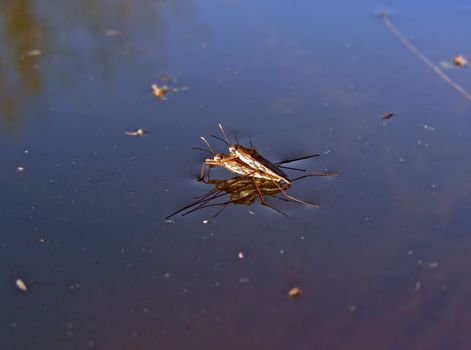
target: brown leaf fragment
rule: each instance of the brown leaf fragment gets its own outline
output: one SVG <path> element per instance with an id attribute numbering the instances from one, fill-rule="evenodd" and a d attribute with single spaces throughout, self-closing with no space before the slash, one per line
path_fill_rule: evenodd
<path id="1" fill-rule="evenodd" d="M 302 294 L 302 290 L 298 287 L 293 287 L 295 288 L 290 289 L 289 293 L 288 293 L 290 297 L 294 298 L 300 296 Z"/>
<path id="2" fill-rule="evenodd" d="M 468 63 L 466 59 L 463 55 L 458 55 L 454 57 L 454 64 L 461 67 L 465 67 L 467 64 Z"/>

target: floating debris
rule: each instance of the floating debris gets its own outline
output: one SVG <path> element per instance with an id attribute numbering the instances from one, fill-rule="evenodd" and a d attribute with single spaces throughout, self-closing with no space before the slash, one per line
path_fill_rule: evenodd
<path id="1" fill-rule="evenodd" d="M 19 173 L 23 173 L 25 169 L 24 167 L 20 166 L 18 167 L 17 168 L 17 172 Z"/>
<path id="2" fill-rule="evenodd" d="M 382 118 L 383 119 L 388 120 L 386 119 L 391 119 L 395 114 L 392 112 L 384 112 Z"/>
<path id="3" fill-rule="evenodd" d="M 208 220 L 203 220 L 203 224 L 207 224 L 208 222 Z"/>
<path id="4" fill-rule="evenodd" d="M 435 127 L 433 127 L 429 125 L 424 124 L 423 126 L 426 130 L 435 131 Z"/>
<path id="5" fill-rule="evenodd" d="M 160 87 L 156 84 L 152 84 L 151 87 L 153 91 L 154 96 L 162 100 L 166 100 L 167 99 L 166 94 L 170 91 L 171 91 L 169 87 L 166 85 L 160 86 Z"/>
<path id="6" fill-rule="evenodd" d="M 126 135 L 133 136 L 143 136 L 145 133 L 146 132 L 142 129 L 138 129 L 134 131 L 129 131 L 125 133 Z"/>
<path id="7" fill-rule="evenodd" d="M 240 259 L 244 259 L 245 256 L 243 252 L 239 252 L 238 254 L 238 258 Z"/>
<path id="8" fill-rule="evenodd" d="M 293 298 L 298 297 L 302 294 L 302 290 L 298 287 L 295 287 L 291 289 L 288 294 L 289 294 L 289 296 Z"/>
<path id="9" fill-rule="evenodd" d="M 17 279 L 16 279 L 15 283 L 18 289 L 24 292 L 26 292 L 28 290 L 27 286 L 23 280 L 19 278 Z"/>
<path id="10" fill-rule="evenodd" d="M 357 308 L 357 306 L 355 305 L 350 305 L 349 307 L 349 311 L 353 313 L 356 312 Z"/>
<path id="11" fill-rule="evenodd" d="M 468 63 L 466 59 L 463 55 L 456 55 L 453 60 L 454 64 L 460 67 L 463 67 L 467 66 Z"/>
<path id="12" fill-rule="evenodd" d="M 173 88 L 167 85 L 164 85 L 160 86 L 156 84 L 152 84 L 151 87 L 153 91 L 153 95 L 161 100 L 167 100 L 167 99 L 166 95 L 170 92 L 175 92 L 184 91 L 188 89 L 188 87 Z"/>
<path id="13" fill-rule="evenodd" d="M 402 34 L 392 21 L 389 13 L 385 11 L 381 11 L 379 15 L 383 20 L 383 21 L 388 28 L 401 42 L 406 48 L 416 56 L 419 60 L 430 68 L 442 79 L 454 89 L 468 100 L 471 101 L 471 94 L 469 93 L 462 87 L 454 81 L 439 67 L 435 64 L 416 47 Z"/>
<path id="14" fill-rule="evenodd" d="M 439 263 L 437 262 L 431 262 L 433 263 L 429 263 L 429 268 L 433 269 L 438 267 L 439 265 Z"/>

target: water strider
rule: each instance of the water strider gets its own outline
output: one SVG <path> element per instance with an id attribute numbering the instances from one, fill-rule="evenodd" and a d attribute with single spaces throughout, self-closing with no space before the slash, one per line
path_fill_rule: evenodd
<path id="1" fill-rule="evenodd" d="M 282 164 L 299 160 L 306 159 L 318 156 L 318 154 L 303 157 L 277 163 L 273 163 L 262 156 L 253 148 L 249 148 L 236 144 L 230 144 L 228 139 L 221 124 L 219 123 L 219 127 L 224 137 L 224 139 L 211 135 L 219 139 L 228 145 L 231 155 L 247 165 L 253 172 L 249 176 L 271 180 L 286 197 L 292 200 L 308 206 L 317 207 L 317 206 L 303 201 L 289 195 L 288 195 L 280 184 L 286 183 L 291 185 L 291 181 L 285 173 L 280 169 Z M 203 137 L 203 140 L 207 143 L 209 148 L 209 144 Z M 289 168 L 295 170 L 300 170 L 295 168 Z"/>
<path id="2" fill-rule="evenodd" d="M 230 154 L 216 152 L 205 138 L 200 137 L 209 149 L 196 148 L 210 153 L 214 157 L 205 159 L 202 165 L 199 180 L 207 184 L 214 184 L 215 188 L 204 195 L 198 197 L 196 201 L 187 205 L 168 216 L 167 219 L 183 211 L 185 216 L 193 211 L 212 206 L 223 205 L 223 209 L 230 204 L 242 204 L 249 205 L 254 203 L 258 196 L 260 203 L 286 216 L 287 215 L 272 206 L 265 200 L 264 196 L 274 196 L 280 192 L 287 198 L 276 198 L 292 202 L 296 202 L 308 206 L 318 208 L 318 205 L 305 202 L 286 193 L 293 181 L 312 176 L 336 176 L 336 173 L 311 173 L 291 180 L 280 168 L 284 168 L 299 171 L 306 171 L 302 169 L 288 167 L 281 165 L 288 163 L 318 156 L 318 154 L 296 158 L 275 163 L 264 158 L 255 149 L 242 146 L 238 144 L 230 144 L 221 124 L 218 125 L 224 137 L 212 136 L 219 139 L 228 145 Z M 210 168 L 220 166 L 239 176 L 225 180 L 211 180 L 209 176 Z M 212 201 L 227 194 L 231 195 L 230 199 L 222 203 L 209 203 Z M 204 166 L 208 166 L 207 179 L 205 179 Z"/>
<path id="3" fill-rule="evenodd" d="M 208 178 L 209 176 L 209 171 L 212 167 L 219 166 L 223 167 L 233 173 L 241 175 L 249 175 L 253 177 L 275 181 L 280 181 L 279 179 L 274 177 L 272 174 L 268 173 L 259 167 L 252 167 L 241 159 L 237 154 L 225 154 L 215 151 L 204 137 L 201 138 L 209 148 L 208 152 L 212 154 L 214 158 L 207 158 L 203 163 L 201 168 L 200 181 L 204 181 L 204 170 L 205 166 L 208 166 Z M 309 156 L 280 162 L 272 164 L 275 167 L 283 164 L 313 157 L 318 155 Z M 289 167 L 283 167 L 288 169 L 300 171 L 306 171 L 303 169 Z M 195 148 L 205 151 L 205 149 Z M 289 183 L 289 181 L 285 181 L 283 182 Z"/>

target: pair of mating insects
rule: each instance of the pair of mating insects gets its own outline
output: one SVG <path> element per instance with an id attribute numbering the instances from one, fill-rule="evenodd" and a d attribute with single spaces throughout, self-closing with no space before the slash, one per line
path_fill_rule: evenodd
<path id="1" fill-rule="evenodd" d="M 211 135 L 229 145 L 228 146 L 230 154 L 216 153 L 204 137 L 200 137 L 208 147 L 214 158 L 206 159 L 201 168 L 200 181 L 205 182 L 204 171 L 206 165 L 208 168 L 207 176 L 209 181 L 209 172 L 211 167 L 219 166 L 223 167 L 233 173 L 251 178 L 255 188 L 258 192 L 260 200 L 264 203 L 262 192 L 259 190 L 256 179 L 264 180 L 273 183 L 278 190 L 291 200 L 308 206 L 318 208 L 318 205 L 308 203 L 287 194 L 283 185 L 290 186 L 292 181 L 288 177 L 280 168 L 304 171 L 303 169 L 292 168 L 283 166 L 283 164 L 319 156 L 318 154 L 298 158 L 275 163 L 266 159 L 258 153 L 255 149 L 242 146 L 238 144 L 231 144 L 228 139 L 221 124 L 218 125 L 225 139 L 222 139 L 217 136 Z M 334 176 L 337 174 L 319 173 L 312 173 L 308 176 Z"/>

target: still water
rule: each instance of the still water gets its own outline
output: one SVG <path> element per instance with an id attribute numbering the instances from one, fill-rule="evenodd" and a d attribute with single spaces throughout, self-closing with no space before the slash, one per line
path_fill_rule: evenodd
<path id="1" fill-rule="evenodd" d="M 447 65 L 457 53 L 470 56 L 471 6 L 462 1 L 439 2 L 373 1 L 236 1 L 64 1 L 2 0 L 0 15 L 0 297 L 0 349 L 315 349 L 469 349 L 471 246 L 470 218 L 471 202 L 471 104 L 405 48 L 376 13 L 388 10 L 394 23 L 409 40 L 460 85 L 471 90 L 471 70 Z M 295 182 L 289 194 L 320 205 L 318 209 L 272 199 L 271 203 L 291 217 L 287 218 L 257 203 L 252 206 L 230 206 L 213 219 L 218 208 L 207 208 L 167 223 L 166 216 L 211 188 L 196 181 L 205 153 L 191 148 L 204 146 L 199 137 L 219 133 L 217 123 L 222 123 L 230 137 L 237 135 L 241 143 L 249 145 L 249 137 L 262 155 L 274 161 L 315 153 L 322 156 L 292 165 L 315 171 L 336 171 L 339 177 L 314 177 Z M 151 84 L 162 84 L 162 75 L 172 78 L 167 84 L 189 89 L 169 94 L 164 102 L 152 95 Z M 146 130 L 144 137 L 131 137 L 124 133 L 139 128 Z M 297 298 L 288 297 L 289 289 L 299 287 L 303 293 Z M 213 147 L 228 152 L 224 143 L 210 138 Z M 25 293 L 14 284 L 18 278 L 27 285 Z M 388 121 L 381 118 L 386 111 L 395 113 Z M 214 176 L 228 176 L 224 171 L 214 171 Z"/>

